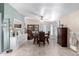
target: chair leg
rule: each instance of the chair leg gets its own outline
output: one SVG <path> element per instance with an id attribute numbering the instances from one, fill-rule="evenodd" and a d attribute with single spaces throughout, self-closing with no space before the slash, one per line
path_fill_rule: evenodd
<path id="1" fill-rule="evenodd" d="M 39 45 L 40 48 L 40 42 L 41 41 L 37 40 L 37 44 Z"/>
<path id="2" fill-rule="evenodd" d="M 43 41 L 43 45 L 45 46 L 45 41 Z"/>
<path id="3" fill-rule="evenodd" d="M 35 43 L 35 37 L 33 43 L 34 45 Z"/>
<path id="4" fill-rule="evenodd" d="M 47 37 L 47 42 L 49 45 L 49 41 Z"/>
<path id="5" fill-rule="evenodd" d="M 39 44 L 39 40 L 37 38 L 37 44 Z"/>
<path id="6" fill-rule="evenodd" d="M 40 46 L 40 41 L 39 43 L 39 48 Z"/>

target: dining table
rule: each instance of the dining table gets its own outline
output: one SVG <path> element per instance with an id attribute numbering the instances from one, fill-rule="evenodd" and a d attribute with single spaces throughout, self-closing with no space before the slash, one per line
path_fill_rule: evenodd
<path id="1" fill-rule="evenodd" d="M 33 39 L 33 44 L 36 44 L 34 43 L 38 44 L 39 37 L 39 33 L 33 33 L 34 41 Z M 45 44 L 47 42 L 49 45 L 49 34 L 47 33 L 46 32 L 44 36 L 45 40 L 44 38 Z"/>

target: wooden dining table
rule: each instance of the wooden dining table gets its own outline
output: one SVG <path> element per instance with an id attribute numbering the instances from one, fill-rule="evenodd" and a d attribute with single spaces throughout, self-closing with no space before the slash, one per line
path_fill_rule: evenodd
<path id="1" fill-rule="evenodd" d="M 34 45 L 35 43 L 38 44 L 39 37 L 39 33 L 33 33 L 34 38 L 33 43 Z M 48 33 L 45 33 L 44 37 L 45 39 L 44 40 L 46 44 L 46 41 L 49 45 L 49 37 Z"/>

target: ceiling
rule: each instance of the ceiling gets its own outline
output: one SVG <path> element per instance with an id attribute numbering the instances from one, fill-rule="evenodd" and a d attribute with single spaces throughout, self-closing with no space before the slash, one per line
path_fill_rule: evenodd
<path id="1" fill-rule="evenodd" d="M 70 13 L 79 9 L 79 4 L 77 3 L 10 3 L 10 5 L 14 8 L 20 13 L 26 17 L 33 17 L 41 19 L 40 15 L 41 17 L 42 15 L 45 20 L 47 19 L 48 20 L 52 20 L 53 21 L 59 19 L 59 17 L 67 15 Z"/>

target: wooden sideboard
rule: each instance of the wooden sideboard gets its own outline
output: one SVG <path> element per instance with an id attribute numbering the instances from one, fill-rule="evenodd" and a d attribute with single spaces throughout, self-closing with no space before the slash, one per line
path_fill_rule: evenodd
<path id="1" fill-rule="evenodd" d="M 37 24 L 29 24 L 28 23 L 27 28 L 28 40 L 34 39 L 33 38 L 33 33 L 38 33 L 39 31 L 39 25 Z"/>
<path id="2" fill-rule="evenodd" d="M 58 28 L 58 36 L 57 43 L 63 47 L 67 47 L 67 33 L 68 29 L 65 27 L 61 27 L 63 28 Z"/>

